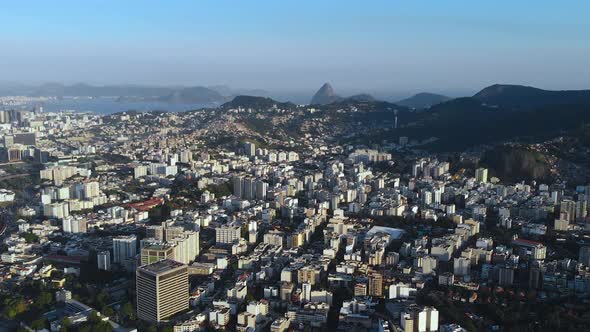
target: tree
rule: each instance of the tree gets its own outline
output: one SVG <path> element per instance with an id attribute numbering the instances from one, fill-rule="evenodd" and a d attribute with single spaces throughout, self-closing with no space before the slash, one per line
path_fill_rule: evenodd
<path id="1" fill-rule="evenodd" d="M 36 235 L 32 233 L 22 233 L 21 236 L 25 239 L 26 243 L 35 243 L 39 241 L 39 237 Z"/>
<path id="2" fill-rule="evenodd" d="M 69 318 L 68 317 L 64 317 L 61 322 L 61 325 L 60 332 L 67 332 L 69 328 L 70 328 L 72 324 Z"/>
<path id="3" fill-rule="evenodd" d="M 122 306 L 121 311 L 121 313 L 130 320 L 135 320 L 135 311 L 131 302 L 127 302 Z"/>
<path id="4" fill-rule="evenodd" d="M 31 328 L 35 330 L 41 330 L 45 328 L 46 328 L 46 319 L 44 318 L 38 318 L 31 323 Z"/>
<path id="5" fill-rule="evenodd" d="M 49 305 L 53 302 L 53 297 L 51 293 L 47 291 L 41 291 L 35 300 L 35 305 L 36 305 L 40 308 L 42 308 Z"/>
<path id="6" fill-rule="evenodd" d="M 114 310 L 109 306 L 104 306 L 101 311 L 101 313 L 108 317 L 112 317 L 114 314 Z"/>
<path id="7" fill-rule="evenodd" d="M 26 304 L 22 298 L 11 298 L 13 299 L 9 299 L 5 300 L 4 305 L 3 315 L 7 318 L 11 320 L 16 318 L 16 316 L 26 311 Z"/>
<path id="8" fill-rule="evenodd" d="M 91 326 L 88 324 L 83 324 L 79 327 L 78 332 L 91 332 Z"/>
<path id="9" fill-rule="evenodd" d="M 110 299 L 110 298 L 109 294 L 103 291 L 97 295 L 96 301 L 98 305 L 98 307 L 103 307 L 107 305 Z"/>
<path id="10" fill-rule="evenodd" d="M 174 331 L 174 327 L 169 325 L 165 325 L 160 328 L 160 332 L 172 332 Z"/>
<path id="11" fill-rule="evenodd" d="M 96 311 L 92 311 L 88 319 L 88 322 L 93 323 L 91 324 L 96 324 L 102 321 L 100 317 Z"/>
<path id="12" fill-rule="evenodd" d="M 94 325 L 92 331 L 95 332 L 112 332 L 113 329 L 110 323 L 103 321 L 100 322 Z"/>
<path id="13" fill-rule="evenodd" d="M 247 293 L 244 299 L 245 299 L 245 303 L 248 303 L 256 300 L 256 299 L 253 294 L 249 293 Z"/>

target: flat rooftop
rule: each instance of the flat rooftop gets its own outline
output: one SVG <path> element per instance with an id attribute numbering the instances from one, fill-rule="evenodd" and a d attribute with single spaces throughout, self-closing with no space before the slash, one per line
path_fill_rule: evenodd
<path id="1" fill-rule="evenodd" d="M 179 262 L 172 260 L 168 259 L 164 259 L 153 263 L 141 266 L 138 268 L 146 272 L 149 272 L 153 274 L 158 274 L 166 272 L 175 269 L 179 267 L 185 266 L 185 265 Z"/>
<path id="2" fill-rule="evenodd" d="M 155 244 L 150 244 L 142 248 L 142 250 L 165 250 L 169 249 L 174 246 L 167 244 L 163 244 L 153 243 Z"/>
<path id="3" fill-rule="evenodd" d="M 396 228 L 387 227 L 381 226 L 374 226 L 366 233 L 367 237 L 377 233 L 386 233 L 390 235 L 393 239 L 397 239 L 401 238 L 404 233 L 404 230 Z"/>

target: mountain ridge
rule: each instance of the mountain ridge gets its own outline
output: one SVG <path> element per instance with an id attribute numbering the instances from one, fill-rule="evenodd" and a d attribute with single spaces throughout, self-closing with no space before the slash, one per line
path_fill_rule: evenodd
<path id="1" fill-rule="evenodd" d="M 279 102 L 271 98 L 267 97 L 244 95 L 238 95 L 231 100 L 219 106 L 223 109 L 235 108 L 239 107 L 255 109 L 268 109 L 276 106 L 284 108 L 289 108 L 297 106 L 290 102 Z"/>
<path id="2" fill-rule="evenodd" d="M 421 92 L 410 97 L 394 102 L 398 105 L 416 109 L 421 109 L 428 108 L 432 106 L 452 99 L 452 98 L 443 95 L 425 92 Z"/>
<path id="3" fill-rule="evenodd" d="M 484 103 L 508 108 L 516 110 L 528 110 L 533 108 L 557 105 L 580 104 L 590 104 L 590 90 L 546 90 L 530 86 L 510 84 L 493 84 L 481 90 L 472 96 Z"/>

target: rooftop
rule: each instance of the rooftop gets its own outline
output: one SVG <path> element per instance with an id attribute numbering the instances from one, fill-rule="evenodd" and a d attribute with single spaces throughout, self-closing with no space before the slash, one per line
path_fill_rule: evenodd
<path id="1" fill-rule="evenodd" d="M 156 262 L 139 267 L 140 270 L 154 274 L 160 274 L 180 267 L 185 266 L 185 265 L 179 262 L 172 260 L 168 259 L 164 259 Z"/>
<path id="2" fill-rule="evenodd" d="M 380 233 L 380 232 L 389 234 L 392 238 L 397 239 L 401 238 L 404 232 L 404 230 L 396 228 L 393 228 L 381 226 L 374 226 L 366 233 L 367 237 L 374 235 L 372 234 Z"/>
<path id="3" fill-rule="evenodd" d="M 530 247 L 541 246 L 543 246 L 543 244 L 539 242 L 525 239 L 517 238 L 519 239 L 514 239 L 512 242 L 513 245 Z"/>

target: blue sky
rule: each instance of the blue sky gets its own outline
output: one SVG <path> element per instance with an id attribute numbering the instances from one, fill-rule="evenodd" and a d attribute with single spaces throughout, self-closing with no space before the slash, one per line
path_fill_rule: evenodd
<path id="1" fill-rule="evenodd" d="M 454 92 L 472 91 L 496 82 L 526 84 L 552 89 L 590 89 L 590 1 L 584 1 L 380 1 L 197 1 L 86 1 L 9 1 L 0 5 L 0 44 L 3 50 L 0 59 L 0 80 L 33 83 L 53 81 L 69 83 L 82 81 L 97 84 L 203 85 L 228 84 L 233 87 L 288 91 L 314 90 L 327 80 L 339 91 L 389 93 L 423 91 Z"/>

